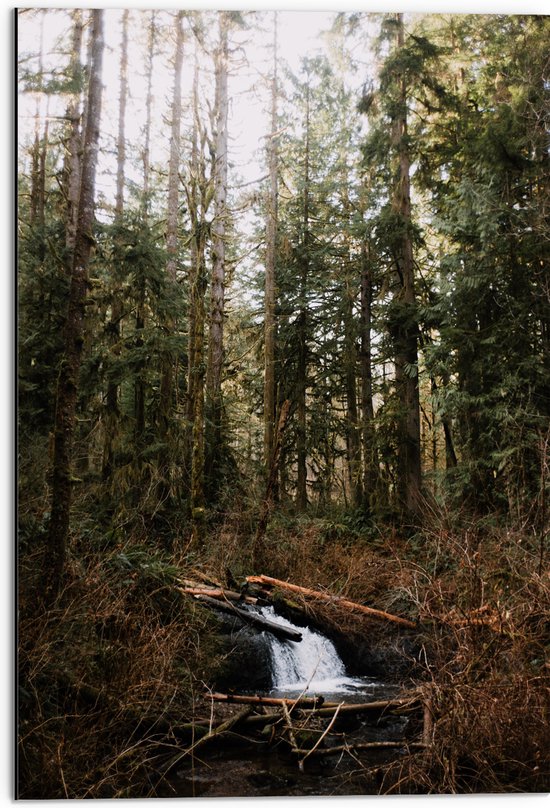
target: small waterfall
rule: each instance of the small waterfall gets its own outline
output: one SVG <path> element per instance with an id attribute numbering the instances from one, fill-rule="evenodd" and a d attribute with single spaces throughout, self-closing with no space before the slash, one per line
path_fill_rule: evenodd
<path id="1" fill-rule="evenodd" d="M 347 677 L 344 665 L 331 641 L 318 632 L 306 627 L 299 627 L 302 637 L 302 642 L 293 642 L 278 639 L 271 634 L 265 634 L 272 660 L 273 688 L 277 691 L 318 693 L 341 692 L 353 692 L 365 685 L 365 680 Z M 285 627 L 297 628 L 294 624 L 276 613 L 272 606 L 260 607 L 260 612 L 264 617 Z"/>

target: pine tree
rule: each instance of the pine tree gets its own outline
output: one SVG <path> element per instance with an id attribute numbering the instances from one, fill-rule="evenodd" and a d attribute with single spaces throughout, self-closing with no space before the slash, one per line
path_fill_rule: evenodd
<path id="1" fill-rule="evenodd" d="M 440 91 L 440 115 L 432 117 L 427 133 L 430 145 L 419 175 L 431 192 L 439 229 L 449 245 L 440 263 L 441 289 L 434 312 L 441 339 L 430 349 L 429 358 L 434 374 L 439 376 L 438 407 L 445 424 L 455 423 L 457 464 L 449 479 L 453 493 L 481 509 L 527 509 L 537 488 L 537 434 L 547 411 L 547 387 L 543 381 L 544 351 L 542 340 L 547 297 L 540 284 L 541 253 L 533 234 L 541 221 L 538 194 L 547 156 L 539 141 L 543 99 L 544 67 L 540 59 L 541 43 L 548 40 L 548 26 L 536 17 L 461 17 L 451 32 L 456 50 L 465 54 L 464 42 L 475 43 L 476 63 L 463 57 L 458 69 L 451 64 L 445 76 L 445 92 Z M 428 157 L 438 154 L 428 169 Z"/>

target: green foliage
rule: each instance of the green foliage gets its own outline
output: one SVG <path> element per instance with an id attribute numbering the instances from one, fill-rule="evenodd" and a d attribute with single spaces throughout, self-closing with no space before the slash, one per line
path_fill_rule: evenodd
<path id="1" fill-rule="evenodd" d="M 306 385 L 306 441 L 309 505 L 323 509 L 343 500 L 350 507 L 351 438 L 359 431 L 362 413 L 361 299 L 362 250 L 368 251 L 371 292 L 371 394 L 375 412 L 368 447 L 360 446 L 362 474 L 371 451 L 378 481 L 366 495 L 381 519 L 392 518 L 398 480 L 399 424 L 407 414 L 396 393 L 393 374 L 398 335 L 416 333 L 421 347 L 420 362 L 405 361 L 401 374 L 420 383 L 426 426 L 423 436 L 427 486 L 440 498 L 469 502 L 507 511 L 540 495 L 540 449 L 549 400 L 546 200 L 548 193 L 545 62 L 549 36 L 548 19 L 522 16 L 417 16 L 406 20 L 403 47 L 393 47 L 399 26 L 395 14 L 371 19 L 381 25 L 379 76 L 365 76 L 362 97 L 348 89 L 346 70 L 362 70 L 348 44 L 361 36 L 362 16 L 340 14 L 327 41 L 326 54 L 305 59 L 297 75 L 280 70 L 279 209 L 277 256 L 277 398 L 295 400 Z M 104 485 L 105 514 L 127 518 L 144 533 L 152 523 L 165 536 L 178 521 L 185 534 L 189 476 L 188 350 L 191 225 L 183 206 L 176 282 L 166 276 L 164 179 L 161 170 L 151 172 L 147 219 L 139 181 L 126 179 L 126 212 L 115 220 L 105 199 L 100 200 L 86 314 L 86 334 L 80 380 L 75 486 Z M 51 119 L 49 141 L 31 145 L 27 175 L 20 179 L 19 299 L 19 388 L 24 488 L 45 490 L 46 445 L 52 422 L 68 288 L 66 236 L 67 121 Z M 240 223 L 227 223 L 228 305 L 225 327 L 223 440 L 218 473 L 207 493 L 219 503 L 209 525 L 223 519 L 244 487 L 251 501 L 261 497 L 262 341 L 262 273 L 256 262 L 263 248 L 265 201 L 262 192 L 254 198 L 259 224 L 250 256 L 242 260 Z M 85 70 L 69 76 L 66 64 L 41 75 L 29 68 L 31 57 L 21 64 L 21 89 L 60 98 L 79 91 Z M 395 201 L 399 159 L 395 123 L 403 109 L 402 82 L 406 85 L 408 130 L 401 140 L 412 160 L 412 219 L 400 213 Z M 299 430 L 294 407 L 282 449 L 280 498 L 294 497 Z M 412 239 L 415 260 L 416 304 L 405 303 L 400 294 L 399 253 L 404 238 Z M 162 367 L 169 363 L 175 368 L 169 423 L 161 425 Z M 458 464 L 444 468 L 442 425 L 446 423 Z M 182 184 L 196 182 L 186 175 L 187 155 L 182 156 Z M 169 451 L 169 471 L 161 471 L 159 458 Z M 43 180 L 44 217 L 36 215 Z M 209 245 L 212 221 L 203 221 L 204 237 Z M 111 466 L 105 461 L 107 433 L 110 437 Z M 243 24 L 238 12 L 230 14 L 232 26 Z M 367 133 L 360 131 L 361 115 L 368 116 Z M 350 426 L 354 395 L 358 422 Z M 37 172 L 44 146 L 44 178 Z M 202 283 L 208 288 L 209 254 Z"/>
<path id="2" fill-rule="evenodd" d="M 111 562 L 114 568 L 122 572 L 137 573 L 140 582 L 144 584 L 167 585 L 174 585 L 181 575 L 181 570 L 168 562 L 162 554 L 153 552 L 149 547 L 138 545 L 130 545 L 123 551 L 112 557 Z"/>
<path id="3" fill-rule="evenodd" d="M 69 283 L 65 264 L 64 227 L 61 219 L 62 213 L 53 203 L 46 213 L 44 226 L 34 225 L 31 229 L 25 220 L 27 213 L 22 203 L 20 211 L 22 222 L 19 244 L 18 311 L 19 345 L 19 405 L 25 416 L 22 423 L 25 428 L 32 426 L 43 434 L 50 427 L 53 417 L 53 400 L 62 348 L 62 339 Z M 20 192 L 26 191 L 24 184 Z"/>
<path id="4" fill-rule="evenodd" d="M 515 59 L 515 36 L 521 30 L 523 36 L 536 42 L 539 32 L 534 20 L 485 18 L 476 33 L 483 58 L 476 72 L 471 71 L 471 92 L 479 91 L 479 99 L 485 94 L 483 108 L 474 112 L 468 100 L 448 108 L 445 132 L 446 149 L 454 143 L 454 152 L 448 152 L 447 180 L 433 184 L 425 178 L 438 212 L 436 224 L 447 240 L 447 253 L 440 262 L 440 284 L 445 293 L 437 303 L 439 344 L 430 347 L 426 358 L 433 371 L 454 380 L 445 397 L 444 412 L 457 426 L 463 461 L 467 465 L 461 478 L 468 481 L 463 490 L 478 498 L 482 492 L 492 506 L 509 507 L 511 498 L 522 497 L 511 469 L 529 469 L 521 485 L 536 484 L 532 475 L 531 440 L 544 413 L 534 401 L 542 403 L 538 325 L 532 309 L 537 292 L 539 255 L 534 255 L 529 234 L 539 219 L 538 201 L 528 190 L 539 170 L 533 151 L 528 152 L 535 130 L 529 117 L 541 114 L 532 107 L 529 114 L 523 102 L 528 77 L 522 57 Z M 500 87 L 500 70 L 511 48 L 514 57 L 508 62 L 506 88 Z M 522 75 L 523 92 L 512 91 L 516 76 Z M 439 138 L 439 124 L 434 123 L 431 131 Z M 540 73 L 532 89 L 540 82 Z"/>

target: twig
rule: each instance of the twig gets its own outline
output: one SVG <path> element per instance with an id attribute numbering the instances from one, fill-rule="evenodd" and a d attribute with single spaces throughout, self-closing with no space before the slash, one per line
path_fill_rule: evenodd
<path id="1" fill-rule="evenodd" d="M 409 743 L 404 739 L 400 741 L 361 742 L 349 745 L 347 744 L 321 749 L 317 749 L 317 745 L 310 750 L 300 749 L 293 749 L 291 754 L 296 755 L 307 753 L 306 757 L 311 754 L 318 756 L 327 756 L 344 752 L 348 752 L 373 749 L 398 748 L 421 749 L 425 749 L 425 744 L 422 742 L 417 742 Z"/>
<path id="2" fill-rule="evenodd" d="M 315 752 L 326 736 L 329 732 L 335 722 L 339 712 L 342 705 L 340 704 L 337 708 L 331 720 L 326 729 L 316 742 L 314 746 L 310 749 L 302 760 L 302 765 L 309 756 Z"/>
<path id="3" fill-rule="evenodd" d="M 238 723 L 245 718 L 249 716 L 252 711 L 252 706 L 247 706 L 238 713 L 213 729 L 206 735 L 199 739 L 190 747 L 180 752 L 169 760 L 162 768 L 164 775 L 185 757 L 190 754 L 194 754 L 197 749 L 216 737 L 230 730 Z"/>
<path id="4" fill-rule="evenodd" d="M 283 701 L 282 709 L 285 720 L 288 730 L 289 739 L 292 747 L 292 751 L 295 752 L 298 748 L 291 720 L 289 711 L 287 706 Z M 303 772 L 304 768 L 303 766 L 304 762 L 303 759 L 298 761 L 298 766 L 300 771 Z"/>

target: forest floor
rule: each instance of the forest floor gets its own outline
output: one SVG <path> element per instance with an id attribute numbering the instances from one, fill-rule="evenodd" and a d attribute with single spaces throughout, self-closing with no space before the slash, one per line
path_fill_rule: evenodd
<path id="1" fill-rule="evenodd" d="M 45 555 L 39 531 L 29 531 L 19 558 L 19 797 L 24 798 L 78 798 L 167 796 L 166 762 L 192 746 L 199 726 L 231 714 L 234 708 L 216 706 L 216 717 L 204 694 L 227 681 L 232 657 L 221 643 L 216 621 L 210 612 L 181 592 L 177 582 L 198 570 L 213 579 L 238 585 L 247 574 L 262 573 L 344 597 L 413 620 L 418 629 L 404 631 L 412 642 L 399 644 L 400 628 L 340 609 L 337 602 L 322 603 L 295 596 L 293 601 L 315 624 L 346 638 L 350 647 L 364 647 L 368 635 L 370 659 L 386 660 L 403 689 L 421 688 L 430 704 L 429 750 L 393 756 L 388 760 L 357 759 L 345 771 L 341 793 L 432 793 L 537 792 L 550 790 L 550 579 L 541 544 L 527 531 L 505 528 L 486 520 L 433 516 L 431 527 L 416 532 L 366 527 L 346 515 L 302 516 L 279 513 L 270 522 L 261 569 L 252 569 L 248 549 L 251 533 L 245 516 L 231 516 L 212 530 L 210 545 L 200 556 L 178 542 L 170 551 L 121 530 L 103 534 L 86 522 L 74 540 L 62 592 L 53 607 L 43 611 L 36 607 Z M 251 793 L 297 793 L 283 770 L 265 774 L 265 763 L 259 767 L 258 782 L 272 784 L 270 792 L 255 790 L 253 771 Z M 316 793 L 315 770 L 309 771 L 301 793 Z"/>

